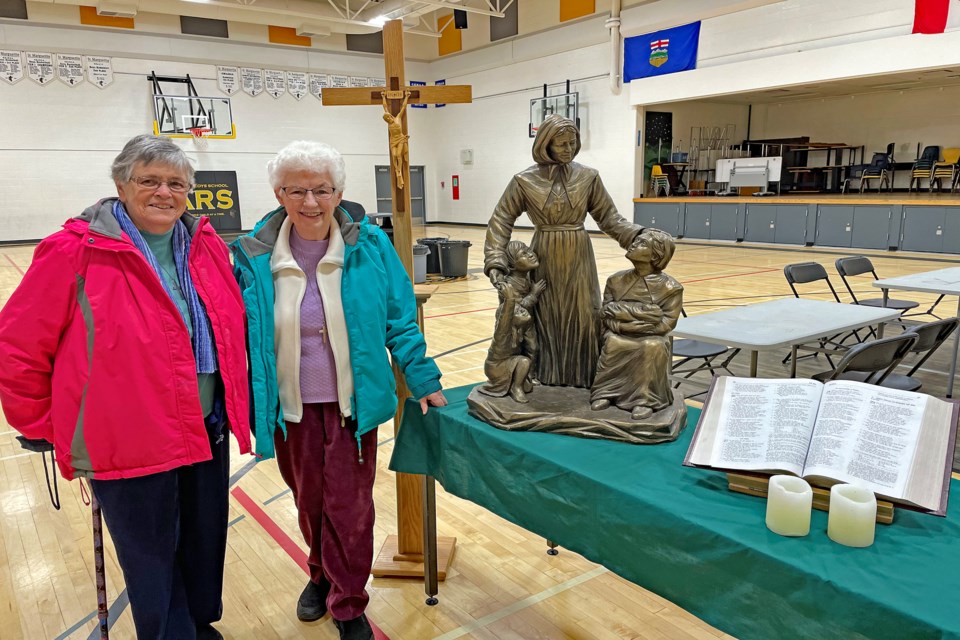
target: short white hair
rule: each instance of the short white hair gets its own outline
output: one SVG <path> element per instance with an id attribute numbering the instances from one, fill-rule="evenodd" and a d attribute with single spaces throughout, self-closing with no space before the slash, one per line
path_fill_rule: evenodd
<path id="1" fill-rule="evenodd" d="M 290 143 L 282 149 L 268 162 L 267 167 L 270 183 L 273 188 L 277 189 L 283 186 L 281 182 L 287 173 L 299 171 L 313 171 L 319 173 L 327 173 L 332 177 L 334 189 L 339 192 L 343 193 L 346 178 L 345 163 L 340 153 L 334 148 L 327 144 L 313 141 L 299 140 Z"/>

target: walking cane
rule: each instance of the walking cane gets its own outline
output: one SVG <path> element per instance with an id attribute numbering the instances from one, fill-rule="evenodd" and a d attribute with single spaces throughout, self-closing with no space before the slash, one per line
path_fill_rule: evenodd
<path id="1" fill-rule="evenodd" d="M 81 495 L 85 504 L 90 504 L 92 513 L 95 567 L 98 607 L 98 615 L 100 635 L 101 640 L 109 640 L 108 611 L 107 603 L 102 530 L 102 520 L 100 506 L 93 493 L 89 491 L 89 503 L 85 497 L 88 492 L 81 478 Z M 52 444 L 42 439 L 29 439 L 23 436 L 17 436 L 17 439 L 24 450 L 41 454 L 44 466 L 45 478 L 52 505 L 56 510 L 60 510 L 61 506 L 59 497 L 58 482 L 56 467 L 55 451 Z M 48 469 L 47 454 L 50 453 L 50 465 Z M 51 483 L 51 474 L 53 479 Z"/>
<path id="2" fill-rule="evenodd" d="M 101 511 L 98 501 L 91 490 L 90 495 L 92 517 L 95 569 L 97 593 L 99 630 L 101 640 L 109 640 L 108 612 L 104 560 Z"/>

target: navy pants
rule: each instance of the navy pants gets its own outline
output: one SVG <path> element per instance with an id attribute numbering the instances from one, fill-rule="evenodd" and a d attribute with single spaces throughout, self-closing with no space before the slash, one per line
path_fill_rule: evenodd
<path id="1" fill-rule="evenodd" d="M 91 481 L 92 490 L 99 502 L 123 572 L 138 640 L 195 640 L 197 627 L 220 620 L 222 613 L 222 592 L 228 516 L 229 444 L 228 431 L 222 420 L 207 420 L 213 460 L 142 477 L 116 480 Z"/>

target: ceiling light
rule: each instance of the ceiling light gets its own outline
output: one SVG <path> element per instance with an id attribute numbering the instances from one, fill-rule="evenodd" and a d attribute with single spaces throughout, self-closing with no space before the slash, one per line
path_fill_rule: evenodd
<path id="1" fill-rule="evenodd" d="M 300 36 L 311 37 L 328 37 L 331 33 L 331 29 L 327 26 L 316 24 L 305 23 L 296 28 L 296 34 Z"/>
<path id="2" fill-rule="evenodd" d="M 102 0 L 96 4 L 96 10 L 98 15 L 103 16 L 125 18 L 134 18 L 137 13 L 137 5 L 109 0 Z"/>
<path id="3" fill-rule="evenodd" d="M 367 24 L 378 28 L 382 28 L 385 24 L 387 22 L 387 18 L 384 16 L 378 16 L 367 21 Z"/>

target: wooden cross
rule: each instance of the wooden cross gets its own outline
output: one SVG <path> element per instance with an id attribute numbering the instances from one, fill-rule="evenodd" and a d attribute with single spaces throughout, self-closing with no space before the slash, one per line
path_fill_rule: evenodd
<path id="1" fill-rule="evenodd" d="M 383 29 L 384 62 L 386 87 L 330 88 L 322 90 L 322 105 L 382 105 L 387 123 L 390 149 L 392 203 L 393 207 L 394 246 L 412 281 L 413 274 L 411 202 L 409 184 L 409 155 L 406 112 L 407 104 L 468 103 L 472 101 L 470 85 L 429 86 L 409 86 L 405 84 L 402 21 L 394 20 L 386 23 Z M 397 474 L 397 496 L 398 536 L 388 536 L 374 564 L 373 573 L 374 577 L 419 577 L 424 575 L 423 560 L 423 499 L 420 476 Z M 446 566 L 453 554 L 455 538 L 438 538 L 438 572 L 441 580 L 446 575 Z M 394 423 L 395 431 L 399 429 L 404 401 L 410 394 L 401 374 L 395 367 L 399 404 Z M 418 294 L 418 302 L 425 297 Z"/>

